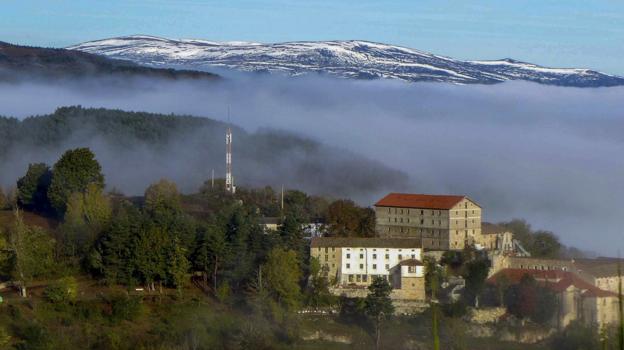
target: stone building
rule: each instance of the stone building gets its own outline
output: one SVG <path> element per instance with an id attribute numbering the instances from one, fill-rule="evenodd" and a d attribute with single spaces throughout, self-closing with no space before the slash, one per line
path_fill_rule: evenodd
<path id="1" fill-rule="evenodd" d="M 575 273 L 559 269 L 549 269 L 504 268 L 488 278 L 487 283 L 494 285 L 505 275 L 506 284 L 518 284 L 524 275 L 530 275 L 541 285 L 553 291 L 557 297 L 557 304 L 558 308 L 552 321 L 553 326 L 563 329 L 573 321 L 579 320 L 589 325 L 604 326 L 618 323 L 617 306 L 617 294 L 597 287 L 581 278 Z"/>
<path id="2" fill-rule="evenodd" d="M 475 238 L 481 236 L 481 206 L 465 196 L 390 193 L 375 204 L 376 220 L 376 230 L 380 237 L 404 237 L 417 238 L 422 241 L 422 248 L 430 250 L 462 250 L 466 243 L 473 243 Z"/>
<path id="3" fill-rule="evenodd" d="M 485 222 L 483 222 L 481 226 L 481 234 L 475 236 L 475 242 L 479 248 L 492 251 L 505 252 L 513 252 L 514 250 L 513 233 L 501 226 Z"/>
<path id="4" fill-rule="evenodd" d="M 382 277 L 388 280 L 393 289 L 391 297 L 395 299 L 410 300 L 425 300 L 424 267 L 421 261 L 422 257 L 422 249 L 419 239 L 409 238 L 350 238 L 316 237 L 311 239 L 310 252 L 311 257 L 317 258 L 321 264 L 332 286 L 332 292 L 339 295 L 343 294 L 351 296 L 366 296 L 367 288 L 375 277 Z"/>

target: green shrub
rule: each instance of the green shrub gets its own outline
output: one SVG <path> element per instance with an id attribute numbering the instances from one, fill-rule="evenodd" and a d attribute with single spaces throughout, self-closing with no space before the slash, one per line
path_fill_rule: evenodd
<path id="1" fill-rule="evenodd" d="M 17 329 L 17 335 L 20 339 L 16 346 L 17 349 L 30 350 L 42 350 L 53 349 L 53 344 L 50 336 L 44 327 L 36 323 L 30 323 L 23 325 Z"/>
<path id="2" fill-rule="evenodd" d="M 9 347 L 8 346 L 11 341 L 11 337 L 7 330 L 3 327 L 0 327 L 0 349 L 4 349 Z"/>
<path id="3" fill-rule="evenodd" d="M 461 300 L 458 301 L 453 303 L 447 304 L 442 305 L 442 309 L 444 313 L 447 317 L 458 318 L 465 316 L 467 312 L 467 307 L 465 303 Z"/>
<path id="4" fill-rule="evenodd" d="M 60 279 L 54 283 L 48 286 L 44 291 L 44 297 L 50 302 L 56 304 L 66 304 L 71 303 L 75 301 L 77 296 L 77 283 L 74 277 L 66 277 Z"/>
<path id="5" fill-rule="evenodd" d="M 110 298 L 109 302 L 110 306 L 110 316 L 111 320 L 116 321 L 125 320 L 132 321 L 137 319 L 142 314 L 143 310 L 142 299 L 138 296 L 133 297 L 126 294 L 117 294 Z"/>
<path id="6" fill-rule="evenodd" d="M 225 281 L 217 288 L 216 292 L 216 296 L 218 300 L 222 303 L 226 303 L 230 300 L 231 291 L 229 283 Z"/>

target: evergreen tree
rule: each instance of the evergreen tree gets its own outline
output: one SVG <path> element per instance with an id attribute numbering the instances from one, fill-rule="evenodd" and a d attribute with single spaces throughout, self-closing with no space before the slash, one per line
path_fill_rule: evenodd
<path id="1" fill-rule="evenodd" d="M 109 225 L 111 218 L 112 212 L 110 200 L 102 191 L 100 187 L 94 184 L 89 184 L 84 193 L 75 193 L 70 196 L 67 206 L 67 209 L 61 229 L 65 237 L 65 247 L 71 256 L 75 256 L 78 254 L 83 254 L 89 250 L 103 230 Z"/>
<path id="2" fill-rule="evenodd" d="M 69 197 L 74 193 L 84 193 L 88 185 L 93 183 L 100 189 L 104 189 L 104 177 L 101 171 L 101 167 L 94 155 L 88 148 L 77 148 L 77 149 L 66 151 L 53 167 L 51 184 L 48 190 L 48 197 L 54 210 L 61 218 L 65 213 Z"/>
<path id="3" fill-rule="evenodd" d="M 285 307 L 289 310 L 293 310 L 299 305 L 301 298 L 301 291 L 299 283 L 302 275 L 300 270 L 296 253 L 291 250 L 285 250 L 281 248 L 275 248 L 269 253 L 267 262 L 262 266 L 262 273 L 266 282 L 267 288 L 269 292 L 277 302 Z"/>
<path id="4" fill-rule="evenodd" d="M 202 229 L 192 258 L 194 268 L 198 271 L 202 272 L 204 283 L 207 287 L 208 281 L 208 276 L 212 277 L 213 290 L 216 290 L 218 286 L 218 277 L 219 273 L 223 268 L 224 263 L 227 259 L 229 248 L 226 239 L 224 230 L 218 227 L 212 226 Z"/>
<path id="5" fill-rule="evenodd" d="M 28 210 L 45 211 L 49 208 L 49 202 L 47 192 L 51 182 L 52 174 L 49 168 L 49 166 L 43 163 L 36 163 L 34 164 L 30 164 L 26 174 L 17 181 L 18 197 L 18 204 L 23 208 Z"/>
<path id="6" fill-rule="evenodd" d="M 365 300 L 365 313 L 374 320 L 375 328 L 375 339 L 376 349 L 380 349 L 381 343 L 381 328 L 382 320 L 386 317 L 391 316 L 394 311 L 394 307 L 390 298 L 390 295 L 392 288 L 386 279 L 382 277 L 376 276 L 369 287 L 369 292 Z"/>

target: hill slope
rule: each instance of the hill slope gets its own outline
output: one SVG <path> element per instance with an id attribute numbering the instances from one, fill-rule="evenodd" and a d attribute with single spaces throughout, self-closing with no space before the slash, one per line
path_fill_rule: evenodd
<path id="1" fill-rule="evenodd" d="M 0 81 L 17 81 L 25 78 L 38 79 L 80 78 L 105 76 L 110 78 L 121 77 L 145 77 L 167 79 L 202 79 L 211 80 L 218 79 L 217 75 L 205 72 L 189 71 L 183 71 L 171 69 L 160 69 L 144 67 L 132 62 L 112 59 L 83 52 L 69 50 L 21 46 L 0 42 Z"/>
<path id="2" fill-rule="evenodd" d="M 141 194 L 149 184 L 163 178 L 173 179 L 186 192 L 195 192 L 203 182 L 209 179 L 213 168 L 217 177 L 222 177 L 225 172 L 225 124 L 208 118 L 154 114 L 102 109 L 86 109 L 79 107 L 64 107 L 49 115 L 27 118 L 22 121 L 0 117 L 0 153 L 1 185 L 9 185 L 25 173 L 28 163 L 42 161 L 52 165 L 66 149 L 78 147 L 90 147 L 102 164 L 108 186 L 117 188 L 129 195 Z M 383 192 L 391 187 L 405 186 L 407 179 L 406 175 L 362 156 L 330 147 L 294 134 L 273 130 L 264 130 L 253 133 L 234 127 L 233 160 L 236 183 L 255 186 L 274 185 L 300 189 L 311 193 L 355 197 Z"/>
<path id="3" fill-rule="evenodd" d="M 205 69 L 216 66 L 248 71 L 280 72 L 292 75 L 320 73 L 346 78 L 372 79 L 377 78 L 390 78 L 413 82 L 426 81 L 447 82 L 461 84 L 489 84 L 512 80 L 523 80 L 546 84 L 581 87 L 591 87 L 624 85 L 624 78 L 585 69 L 567 69 L 547 68 L 510 59 L 491 61 L 463 61 L 402 47 L 364 41 L 295 42 L 268 44 L 236 42 L 217 42 L 197 40 L 173 40 L 149 36 L 129 36 L 88 42 L 70 47 L 71 49 L 123 59 L 150 66 L 184 67 L 194 69 Z"/>

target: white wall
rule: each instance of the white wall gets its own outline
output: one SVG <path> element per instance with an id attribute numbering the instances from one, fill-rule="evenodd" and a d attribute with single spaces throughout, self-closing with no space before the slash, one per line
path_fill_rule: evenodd
<path id="1" fill-rule="evenodd" d="M 342 274 L 356 274 L 379 275 L 389 275 L 389 270 L 396 266 L 400 261 L 412 259 L 422 260 L 421 248 L 373 248 L 351 247 L 342 248 Z M 373 269 L 374 265 L 376 265 L 376 269 Z M 387 264 L 389 269 L 385 268 Z"/>

